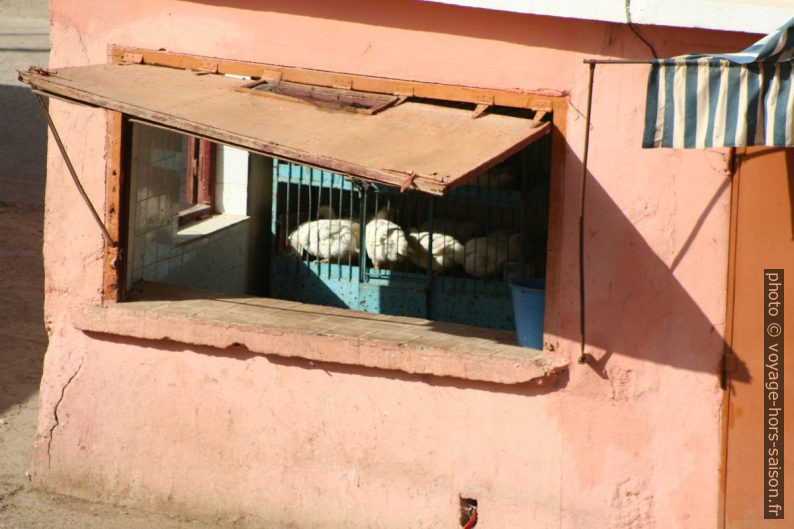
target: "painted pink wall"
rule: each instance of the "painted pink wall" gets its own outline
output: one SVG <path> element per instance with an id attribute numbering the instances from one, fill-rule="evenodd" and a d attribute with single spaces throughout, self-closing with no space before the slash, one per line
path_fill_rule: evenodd
<path id="1" fill-rule="evenodd" d="M 639 148 L 646 72 L 643 66 L 598 67 L 593 107 L 587 233 L 589 365 L 571 364 L 568 375 L 542 386 L 512 387 L 287 360 L 171 343 L 145 342 L 81 333 L 70 324 L 70 311 L 79 304 L 100 302 L 102 239 L 75 191 L 54 145 L 50 145 L 45 241 L 47 323 L 51 338 L 45 365 L 34 472 L 36 484 L 63 493 L 229 520 L 248 519 L 302 527 L 455 527 L 459 494 L 480 500 L 481 528 L 677 527 L 702 529 L 717 526 L 722 395 L 717 375 L 724 325 L 729 196 L 723 151 L 645 151 Z M 578 355 L 577 215 L 587 71 L 581 60 L 590 56 L 647 57 L 647 49 L 623 26 L 476 10 L 404 0 L 347 0 L 336 2 L 230 0 L 107 2 L 100 0 L 52 0 L 52 67 L 105 62 L 108 43 L 398 78 L 570 94 L 562 227 L 558 258 L 559 348 Z M 103 204 L 105 123 L 103 113 L 52 101 L 52 112 L 94 203 Z M 641 28 L 662 54 L 741 49 L 754 36 L 656 28 Z"/>

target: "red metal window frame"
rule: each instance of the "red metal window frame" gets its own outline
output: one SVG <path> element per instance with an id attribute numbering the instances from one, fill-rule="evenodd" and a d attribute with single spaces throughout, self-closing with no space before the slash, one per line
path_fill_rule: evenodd
<path id="1" fill-rule="evenodd" d="M 215 212 L 214 177 L 216 166 L 216 145 L 211 141 L 189 136 L 187 144 L 187 166 L 184 183 L 184 194 L 182 198 L 183 206 L 179 214 L 179 227 L 210 216 Z"/>

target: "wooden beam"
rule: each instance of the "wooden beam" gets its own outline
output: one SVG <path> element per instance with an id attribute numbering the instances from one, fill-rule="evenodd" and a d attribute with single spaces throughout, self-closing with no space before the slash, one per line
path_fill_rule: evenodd
<path id="1" fill-rule="evenodd" d="M 560 97 L 555 99 L 552 109 L 552 122 L 554 126 L 551 133 L 550 181 L 546 260 L 546 287 L 544 317 L 544 334 L 548 337 L 560 336 L 562 328 L 560 301 L 562 294 L 564 261 L 562 257 L 563 240 L 566 222 L 576 222 L 576 217 L 565 218 L 565 177 L 566 169 L 565 162 L 569 147 L 566 136 L 567 115 L 569 103 L 567 98 Z M 544 343 L 544 350 L 552 351 L 559 347 L 558 342 Z"/>
<path id="2" fill-rule="evenodd" d="M 262 78 L 268 77 L 307 84 L 405 96 L 482 104 L 551 111 L 555 99 L 568 96 L 562 92 L 552 95 L 523 91 L 512 91 L 385 78 L 276 65 L 241 61 L 115 45 L 111 45 L 108 50 L 111 62 L 117 64 L 122 63 L 125 57 L 141 57 L 143 64 L 207 71 Z"/>
<path id="3" fill-rule="evenodd" d="M 124 182 L 122 166 L 123 152 L 123 120 L 121 112 L 107 111 L 107 131 L 106 150 L 107 156 L 105 185 L 105 224 L 113 240 L 121 242 L 123 238 L 121 217 L 122 193 Z M 102 297 L 104 301 L 119 301 L 123 285 L 123 261 L 122 243 L 113 248 L 105 239 L 104 248 L 104 260 Z"/>

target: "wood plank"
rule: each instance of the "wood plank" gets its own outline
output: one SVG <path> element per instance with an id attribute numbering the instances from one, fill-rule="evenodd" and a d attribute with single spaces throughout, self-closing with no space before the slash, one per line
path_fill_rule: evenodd
<path id="1" fill-rule="evenodd" d="M 564 311 L 560 308 L 560 300 L 565 298 L 562 294 L 564 271 L 563 247 L 565 219 L 565 179 L 567 149 L 570 148 L 566 139 L 567 112 L 569 103 L 567 98 L 555 98 L 552 115 L 554 125 L 551 136 L 551 176 L 549 196 L 549 218 L 547 236 L 546 265 L 546 300 L 544 312 L 544 350 L 553 351 L 558 348 L 557 340 L 545 344 L 546 339 L 560 335 L 563 325 L 560 316 Z"/>
<path id="2" fill-rule="evenodd" d="M 22 74 L 23 79 L 38 90 L 94 104 L 221 142 L 365 179 L 398 186 L 410 175 L 415 189 L 437 195 L 503 160 L 550 131 L 549 123 L 539 124 L 527 119 L 489 113 L 473 121 L 469 110 L 409 101 L 373 116 L 326 110 L 285 100 L 249 96 L 235 90 L 249 81 L 214 75 L 197 75 L 191 71 L 142 65 L 98 65 L 61 69 L 48 75 L 33 71 Z"/>
<path id="3" fill-rule="evenodd" d="M 794 512 L 794 495 L 782 492 L 794 490 L 794 474 L 787 472 L 778 476 L 779 496 L 770 500 L 765 497 L 766 468 L 768 449 L 763 425 L 772 424 L 769 417 L 780 414 L 780 427 L 784 426 L 783 409 L 794 407 L 794 392 L 782 389 L 772 405 L 765 395 L 767 352 L 765 334 L 768 294 L 765 284 L 765 269 L 779 268 L 790 274 L 788 263 L 794 262 L 794 199 L 794 152 L 790 149 L 762 147 L 739 148 L 740 159 L 732 180 L 732 202 L 736 207 L 732 214 L 733 256 L 728 285 L 732 298 L 729 302 L 731 324 L 725 339 L 735 366 L 729 371 L 725 394 L 728 404 L 727 420 L 723 426 L 726 430 L 726 467 L 721 473 L 725 478 L 725 529 L 765 529 L 791 526 L 779 520 L 763 519 L 770 501 L 782 506 L 785 512 Z M 787 316 L 782 324 L 779 361 L 777 367 L 778 380 L 794 378 L 794 362 L 784 361 L 782 338 L 794 335 L 794 320 Z M 780 454 L 794 452 L 794 438 L 789 429 L 774 442 Z M 780 276 L 777 294 L 781 300 L 794 296 L 794 283 Z"/>
<path id="4" fill-rule="evenodd" d="M 188 54 L 182 54 L 134 47 L 111 45 L 108 50 L 112 62 L 119 62 L 125 53 L 142 54 L 144 64 L 190 69 L 206 69 L 206 65 L 210 64 L 217 67 L 217 72 L 256 77 L 272 77 L 279 76 L 285 80 L 323 86 L 349 88 L 357 90 L 414 96 L 425 98 L 475 103 L 484 103 L 501 106 L 551 111 L 555 99 L 567 97 L 563 92 L 550 93 L 546 91 L 541 93 L 513 90 L 501 90 L 386 78 L 285 66 L 224 59 Z"/>
<path id="5" fill-rule="evenodd" d="M 734 308 L 736 289 L 735 275 L 736 269 L 736 257 L 740 179 L 737 160 L 743 158 L 747 151 L 747 147 L 738 149 L 730 148 L 725 170 L 732 177 L 731 188 L 728 264 L 727 271 L 726 321 L 724 333 L 725 341 L 723 356 L 722 375 L 721 386 L 722 392 L 721 420 L 723 425 L 720 438 L 721 446 L 718 498 L 719 503 L 718 516 L 718 527 L 725 527 L 727 502 L 726 491 L 727 484 L 728 450 L 728 427 L 730 419 L 731 406 L 730 377 L 736 366 L 737 358 L 733 351 Z M 729 362 L 735 365 L 728 365 Z"/>
<path id="6" fill-rule="evenodd" d="M 107 156 L 105 185 L 106 183 L 105 202 L 105 224 L 113 240 L 120 242 L 122 238 L 121 219 L 120 213 L 122 201 L 123 176 L 122 165 L 122 133 L 123 121 L 122 116 L 119 112 L 109 111 L 107 115 L 107 131 L 106 148 Z M 121 270 L 123 266 L 121 255 L 121 244 L 115 247 L 109 245 L 108 241 L 104 238 L 103 293 L 103 301 L 119 301 L 122 279 Z"/>

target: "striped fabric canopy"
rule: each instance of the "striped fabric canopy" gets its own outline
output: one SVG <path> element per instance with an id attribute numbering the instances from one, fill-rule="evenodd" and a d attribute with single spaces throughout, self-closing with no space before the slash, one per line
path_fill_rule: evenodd
<path id="1" fill-rule="evenodd" d="M 705 148 L 760 145 L 777 146 L 794 146 L 794 90 L 792 86 L 792 59 L 794 55 L 794 18 L 778 30 L 739 53 L 716 55 L 688 55 L 655 61 L 652 65 L 648 82 L 643 147 Z"/>

